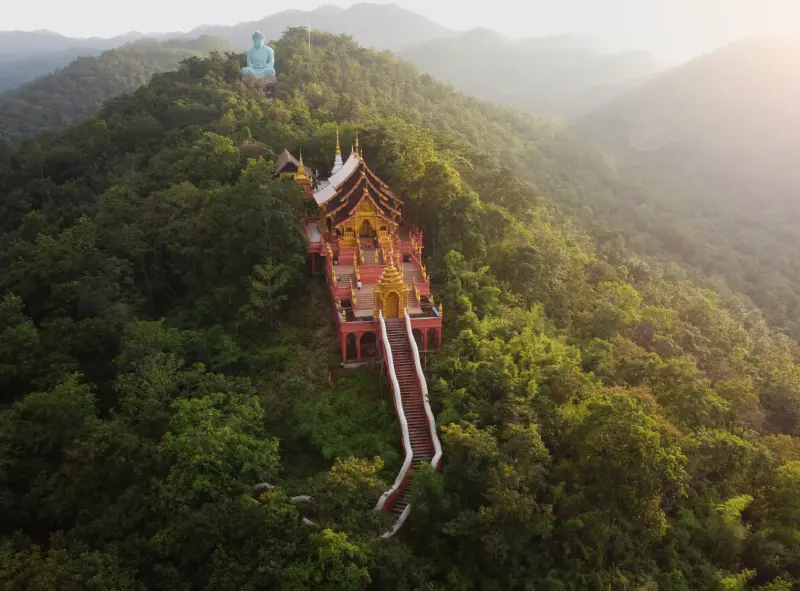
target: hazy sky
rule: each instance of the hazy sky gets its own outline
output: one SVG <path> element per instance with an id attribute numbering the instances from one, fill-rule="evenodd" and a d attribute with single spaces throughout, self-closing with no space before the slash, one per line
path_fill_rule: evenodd
<path id="1" fill-rule="evenodd" d="M 396 3 L 454 29 L 466 30 L 480 26 L 491 28 L 511 37 L 537 36 L 564 33 L 581 33 L 593 35 L 620 48 L 645 48 L 656 51 L 666 57 L 679 57 L 708 50 L 730 41 L 753 34 L 775 34 L 800 36 L 800 0 L 497 0 L 478 2 L 474 0 L 396 0 Z M 288 8 L 307 10 L 323 4 L 334 4 L 345 7 L 354 3 L 346 1 L 296 0 L 290 3 L 224 2 L 216 0 L 44 0 L 21 2 L 2 0 L 5 5 L 0 11 L 0 29 L 48 29 L 70 36 L 111 36 L 134 30 L 146 32 L 186 31 L 202 24 L 231 24 L 254 20 Z"/>

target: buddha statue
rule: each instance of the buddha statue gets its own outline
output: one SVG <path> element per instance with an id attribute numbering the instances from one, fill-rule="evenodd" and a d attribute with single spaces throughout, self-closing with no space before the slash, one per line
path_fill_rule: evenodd
<path id="1" fill-rule="evenodd" d="M 274 61 L 274 52 L 272 48 L 264 44 L 264 36 L 261 32 L 257 31 L 252 35 L 253 45 L 246 53 L 246 67 L 242 68 L 241 73 L 244 76 L 254 77 L 259 78 L 275 76 Z"/>

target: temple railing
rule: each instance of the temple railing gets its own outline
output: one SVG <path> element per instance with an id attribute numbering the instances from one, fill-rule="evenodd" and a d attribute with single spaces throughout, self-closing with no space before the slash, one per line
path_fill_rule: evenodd
<path id="1" fill-rule="evenodd" d="M 376 505 L 375 510 L 383 511 L 389 501 L 395 498 L 407 480 L 413 459 L 413 454 L 408 425 L 405 415 L 400 386 L 396 376 L 391 348 L 388 337 L 384 318 L 381 311 L 379 311 L 379 331 L 384 353 L 384 358 L 392 387 L 397 416 L 401 426 L 403 444 L 405 457 L 404 462 L 392 487 L 382 494 Z M 382 537 L 391 537 L 399 528 L 408 516 L 410 506 L 407 506 L 403 513 L 390 531 L 385 533 Z"/>
<path id="2" fill-rule="evenodd" d="M 348 300 L 351 296 L 351 289 L 350 285 L 346 285 L 333 284 L 331 287 L 331 293 L 334 300 Z"/>
<path id="3" fill-rule="evenodd" d="M 418 347 L 414 337 L 410 317 L 406 309 L 405 316 L 407 334 L 418 379 L 422 393 L 425 411 L 428 421 L 431 439 L 434 447 L 434 455 L 430 463 L 434 469 L 438 471 L 442 455 L 442 447 L 437 433 L 435 419 L 430 405 L 427 385 L 422 368 Z"/>

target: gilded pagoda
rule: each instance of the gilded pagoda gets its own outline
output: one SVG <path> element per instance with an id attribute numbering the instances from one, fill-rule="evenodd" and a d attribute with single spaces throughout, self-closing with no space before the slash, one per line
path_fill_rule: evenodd
<path id="1" fill-rule="evenodd" d="M 410 226 L 403 217 L 404 203 L 368 165 L 359 149 L 357 136 L 347 159 L 343 160 L 337 130 L 336 149 L 330 174 L 326 180 L 314 180 L 313 198 L 318 209 L 318 216 L 305 218 L 302 224 L 308 240 L 308 253 L 312 270 L 325 273 L 337 324 L 343 361 L 352 362 L 379 356 L 380 348 L 377 341 L 379 312 L 385 319 L 410 317 L 415 338 L 421 351 L 437 349 L 441 340 L 442 310 L 434 301 L 425 267 L 422 262 L 423 234 L 418 228 Z M 312 186 L 302 162 L 285 150 L 276 165 L 276 173 L 283 178 L 292 178 L 308 189 Z"/>

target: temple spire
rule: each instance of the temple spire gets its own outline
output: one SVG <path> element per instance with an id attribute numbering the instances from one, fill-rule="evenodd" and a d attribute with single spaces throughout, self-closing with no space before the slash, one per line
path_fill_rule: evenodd
<path id="1" fill-rule="evenodd" d="M 304 163 L 303 165 L 302 149 L 300 149 L 299 154 L 299 162 L 297 172 L 295 178 L 296 179 L 304 180 L 308 178 L 305 172 Z"/>
<path id="2" fill-rule="evenodd" d="M 340 145 L 339 129 L 337 123 L 336 130 L 336 147 L 334 163 L 333 167 L 331 171 L 331 175 L 335 174 L 338 170 L 342 168 L 343 164 Z"/>
<path id="3" fill-rule="evenodd" d="M 356 132 L 354 143 L 353 151 L 357 156 L 359 153 L 359 144 L 358 135 Z"/>

